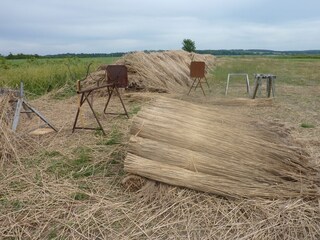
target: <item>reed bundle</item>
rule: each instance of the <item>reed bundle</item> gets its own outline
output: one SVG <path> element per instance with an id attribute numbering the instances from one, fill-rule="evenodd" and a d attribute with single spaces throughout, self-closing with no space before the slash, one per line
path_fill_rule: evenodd
<path id="1" fill-rule="evenodd" d="M 229 197 L 260 197 L 269 198 L 314 197 L 319 195 L 316 185 L 317 180 L 316 175 L 317 171 L 309 164 L 308 155 L 302 148 L 294 144 L 293 139 L 279 127 L 266 122 L 258 122 L 246 116 L 219 108 L 212 108 L 200 106 L 178 100 L 170 99 L 161 97 L 142 110 L 133 120 L 131 131 L 132 136 L 130 140 L 128 154 L 125 161 L 125 171 L 172 185 L 181 186 Z"/>
<path id="2" fill-rule="evenodd" d="M 116 64 L 126 65 L 128 72 L 129 90 L 144 90 L 152 92 L 178 92 L 185 91 L 186 87 L 191 85 L 192 81 L 189 76 L 190 70 L 190 65 L 191 61 L 204 61 L 207 67 L 207 71 L 214 66 L 215 60 L 212 55 L 203 55 L 192 53 L 193 54 L 183 51 L 167 51 L 163 52 L 154 52 L 150 53 L 140 52 L 129 53 L 118 60 Z M 101 84 L 106 81 L 105 74 L 106 65 L 101 65 L 97 71 L 91 74 L 85 82 L 86 87 L 88 83 L 99 82 Z"/>

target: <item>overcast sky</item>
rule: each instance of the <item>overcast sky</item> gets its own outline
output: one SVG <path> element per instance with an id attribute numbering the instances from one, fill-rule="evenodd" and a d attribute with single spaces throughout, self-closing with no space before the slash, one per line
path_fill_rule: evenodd
<path id="1" fill-rule="evenodd" d="M 0 0 L 0 54 L 5 55 L 12 53 L 46 54 L 67 53 L 105 53 L 144 50 L 161 50 L 181 49 L 183 38 L 189 38 L 195 41 L 197 49 L 251 49 L 296 50 L 320 49 L 320 0 L 314 0 L 172 0 L 160 0 L 156 1 L 148 0 L 74 0 Z"/>

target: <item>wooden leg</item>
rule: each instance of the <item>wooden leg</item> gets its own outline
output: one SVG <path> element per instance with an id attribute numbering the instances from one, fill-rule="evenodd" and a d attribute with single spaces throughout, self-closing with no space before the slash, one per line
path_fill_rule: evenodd
<path id="1" fill-rule="evenodd" d="M 194 80 L 191 86 L 187 95 L 189 95 L 191 91 L 192 87 L 193 89 L 194 84 L 197 79 L 194 79 Z"/>
<path id="2" fill-rule="evenodd" d="M 208 82 L 207 78 L 206 77 L 204 78 L 210 92 L 211 92 L 211 89 Z"/>
<path id="3" fill-rule="evenodd" d="M 55 131 L 58 132 L 58 130 L 51 124 L 49 122 L 45 117 L 40 114 L 40 112 L 39 112 L 28 104 L 29 103 L 24 102 L 24 103 L 26 106 L 28 108 L 35 114 L 44 122 Z"/>
<path id="4" fill-rule="evenodd" d="M 267 95 L 269 99 L 271 95 L 272 81 L 272 80 L 270 76 L 267 80 Z"/>
<path id="5" fill-rule="evenodd" d="M 228 91 L 229 82 L 230 78 L 230 74 L 228 74 L 226 87 L 225 92 L 225 97 L 227 95 Z"/>
<path id="6" fill-rule="evenodd" d="M 14 118 L 12 126 L 12 130 L 15 132 L 17 128 L 19 121 L 21 110 L 23 102 L 23 99 L 21 98 L 19 98 L 17 102 L 15 111 Z"/>
<path id="7" fill-rule="evenodd" d="M 118 95 L 124 110 L 127 117 L 129 120 L 129 116 L 126 109 L 120 94 L 117 87 L 115 87 L 115 89 Z"/>
<path id="8" fill-rule="evenodd" d="M 199 84 L 201 88 L 204 95 L 205 96 L 206 96 L 205 92 L 201 83 L 200 78 L 199 80 Z"/>
<path id="9" fill-rule="evenodd" d="M 96 115 L 96 114 L 88 98 L 86 98 L 86 100 L 95 118 L 99 126 L 101 131 L 102 131 L 105 136 L 106 134 L 97 116 Z"/>
<path id="10" fill-rule="evenodd" d="M 253 94 L 252 99 L 255 99 L 257 92 L 257 91 L 259 87 L 259 81 L 260 80 L 256 79 L 255 84 L 255 86 Z"/>
<path id="11" fill-rule="evenodd" d="M 80 103 L 78 107 L 75 119 L 73 126 L 72 132 L 76 131 L 75 130 L 79 115 L 81 107 L 83 103 L 84 94 L 86 93 L 82 93 L 81 96 Z"/>
<path id="12" fill-rule="evenodd" d="M 108 97 L 107 102 L 104 109 L 104 113 L 106 114 L 106 110 L 111 99 L 114 89 L 114 87 L 110 90 L 108 86 L 107 90 L 108 88 Z"/>
<path id="13" fill-rule="evenodd" d="M 249 79 L 248 75 L 246 75 L 246 79 L 247 91 L 248 95 L 251 96 L 250 86 Z"/>

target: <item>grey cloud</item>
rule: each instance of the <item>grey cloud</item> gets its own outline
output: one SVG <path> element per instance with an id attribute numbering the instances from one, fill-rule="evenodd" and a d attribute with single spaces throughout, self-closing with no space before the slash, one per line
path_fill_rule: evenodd
<path id="1" fill-rule="evenodd" d="M 266 48 L 278 50 L 283 49 L 314 49 L 319 48 L 319 34 L 317 29 L 320 19 L 317 12 L 320 6 L 320 2 L 313 0 L 302 2 L 266 0 L 201 0 L 196 2 L 189 0 L 166 0 L 162 1 L 134 0 L 107 1 L 101 0 L 86 1 L 64 0 L 47 1 L 39 0 L 2 0 L 0 4 L 1 9 L 0 20 L 0 54 L 17 53 L 22 52 L 44 54 L 67 52 L 105 52 L 128 51 L 150 49 L 180 49 L 182 39 L 187 37 L 195 40 L 198 49 L 237 48 Z"/>

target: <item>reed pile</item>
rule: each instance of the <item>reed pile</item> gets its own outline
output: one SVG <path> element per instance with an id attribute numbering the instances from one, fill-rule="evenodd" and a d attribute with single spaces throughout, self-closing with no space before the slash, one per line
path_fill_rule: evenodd
<path id="1" fill-rule="evenodd" d="M 116 62 L 115 64 L 125 65 L 128 70 L 129 89 L 139 91 L 144 90 L 152 92 L 177 92 L 186 91 L 186 88 L 192 84 L 189 74 L 190 74 L 190 65 L 191 61 L 202 61 L 206 62 L 207 72 L 214 67 L 215 60 L 212 55 L 203 55 L 181 51 L 166 51 L 164 52 L 154 52 L 150 53 L 140 52 L 136 52 L 127 54 Z M 85 85 L 96 83 L 102 84 L 106 81 L 105 72 L 106 66 L 102 64 L 97 71 L 92 73 L 84 82 Z"/>
<path id="2" fill-rule="evenodd" d="M 301 197 L 311 198 L 320 196 L 316 185 L 320 183 L 316 176 L 317 171 L 309 162 L 309 156 L 301 147 L 297 146 L 284 129 L 271 123 L 259 122 L 244 116 L 219 108 L 212 108 L 200 106 L 178 100 L 160 97 L 142 110 L 133 120 L 131 131 L 132 136 L 130 140 L 128 154 L 125 160 L 125 171 L 169 184 L 235 198 L 243 198 L 260 197 L 274 199 Z"/>

